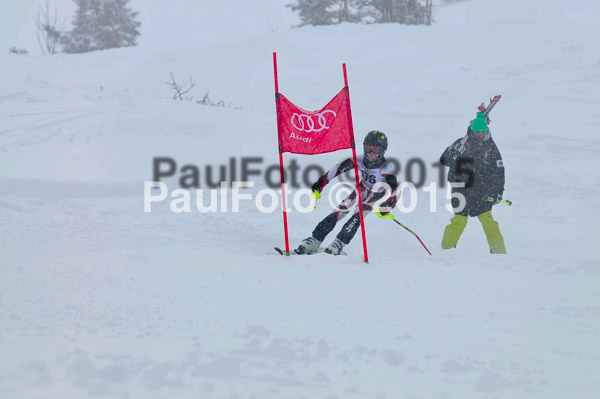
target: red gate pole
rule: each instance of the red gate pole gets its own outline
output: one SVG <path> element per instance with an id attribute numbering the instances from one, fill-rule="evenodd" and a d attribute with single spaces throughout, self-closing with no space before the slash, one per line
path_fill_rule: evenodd
<path id="1" fill-rule="evenodd" d="M 349 91 L 346 67 L 346 63 L 343 63 L 343 69 L 345 86 L 347 98 L 346 105 L 347 103 L 347 110 L 349 117 L 349 124 L 350 132 L 349 132 L 351 139 L 354 165 L 356 182 L 360 220 L 363 244 L 364 254 L 364 259 L 365 263 L 369 263 L 368 258 L 365 229 L 364 222 L 363 212 L 362 207 L 362 198 L 360 188 L 359 176 L 359 172 L 356 153 L 352 118 L 351 113 Z"/>
<path id="2" fill-rule="evenodd" d="M 283 162 L 283 154 L 281 144 L 280 142 L 279 145 L 280 176 L 281 180 L 282 190 L 283 220 L 284 225 L 285 243 L 286 256 L 290 256 L 289 245 L 288 231 L 287 220 L 287 206 L 286 201 L 285 182 Z M 274 75 L 276 108 L 277 116 L 278 141 L 279 143 L 280 123 L 280 115 L 278 82 L 277 63 L 276 52 L 273 52 Z"/>

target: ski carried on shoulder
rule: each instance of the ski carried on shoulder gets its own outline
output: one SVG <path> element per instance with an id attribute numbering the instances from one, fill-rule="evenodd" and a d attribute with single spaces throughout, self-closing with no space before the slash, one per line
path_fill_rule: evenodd
<path id="1" fill-rule="evenodd" d="M 321 253 L 326 253 L 324 248 L 319 248 L 318 252 L 312 253 L 298 253 L 294 250 L 291 250 L 290 255 L 313 255 Z M 285 250 L 282 249 L 278 247 L 274 247 L 275 250 L 278 254 L 286 256 Z M 342 251 L 339 255 L 347 255 L 347 253 Z"/>
<path id="2" fill-rule="evenodd" d="M 490 98 L 490 101 L 487 107 L 485 105 L 485 101 L 481 103 L 478 107 L 478 112 L 483 112 L 486 120 L 488 124 L 492 122 L 491 121 L 489 117 L 489 113 L 500 100 L 501 99 L 501 95 L 497 95 L 492 98 Z M 460 144 L 465 145 L 465 144 L 468 139 L 468 134 L 465 134 L 465 135 L 460 142 Z"/>
<path id="3" fill-rule="evenodd" d="M 490 112 L 496 104 L 500 101 L 501 97 L 501 95 L 497 95 L 492 98 L 490 98 L 490 102 L 486 108 L 485 103 L 486 102 L 482 102 L 480 106 L 478 108 L 479 112 L 483 112 L 485 117 L 488 118 Z"/>

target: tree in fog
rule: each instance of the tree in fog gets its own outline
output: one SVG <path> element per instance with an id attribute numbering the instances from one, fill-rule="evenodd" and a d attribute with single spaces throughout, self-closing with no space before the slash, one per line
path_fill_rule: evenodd
<path id="1" fill-rule="evenodd" d="M 359 9 L 358 7 L 360 0 L 337 0 L 333 2 L 333 12 L 337 19 L 336 23 L 347 22 L 360 22 L 361 19 Z"/>
<path id="2" fill-rule="evenodd" d="M 138 29 L 142 23 L 135 20 L 138 12 L 131 10 L 128 6 L 129 0 L 73 0 L 77 7 L 76 13 L 73 20 L 73 30 L 64 35 L 63 44 L 66 53 L 79 53 L 105 49 L 132 46 L 137 44 L 136 39 L 140 34 Z"/>
<path id="3" fill-rule="evenodd" d="M 34 20 L 36 28 L 36 36 L 42 53 L 54 54 L 59 51 L 62 33 L 62 30 L 64 23 L 59 24 L 56 8 L 51 13 L 49 2 L 50 1 L 46 0 L 45 6 L 39 6 L 37 14 Z"/>
<path id="4" fill-rule="evenodd" d="M 431 0 L 360 0 L 361 9 L 377 23 L 390 23 L 413 24 L 430 24 Z"/>
<path id="5" fill-rule="evenodd" d="M 431 24 L 431 8 L 432 0 L 297 0 L 287 5 L 294 11 L 298 11 L 301 21 L 300 26 L 307 25 L 328 25 L 346 21 L 350 22 L 418 24 Z"/>
<path id="6" fill-rule="evenodd" d="M 298 12 L 300 19 L 300 26 L 309 25 L 329 25 L 333 23 L 334 13 L 328 9 L 333 5 L 334 0 L 297 0 L 297 2 L 288 4 L 286 6 L 293 10 Z"/>
<path id="7" fill-rule="evenodd" d="M 356 6 L 360 0 L 298 0 L 294 3 L 285 5 L 294 11 L 297 11 L 301 19 L 300 26 L 309 25 L 329 25 L 344 22 L 359 22 L 360 18 L 356 11 Z"/>

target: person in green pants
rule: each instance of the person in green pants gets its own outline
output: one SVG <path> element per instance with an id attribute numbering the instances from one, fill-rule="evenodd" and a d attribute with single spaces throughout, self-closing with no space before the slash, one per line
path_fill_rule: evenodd
<path id="1" fill-rule="evenodd" d="M 452 205 L 454 213 L 449 225 L 445 228 L 442 244 L 443 249 L 455 248 L 466 225 L 469 217 L 477 217 L 482 225 L 489 245 L 490 253 L 497 254 L 505 254 L 506 250 L 503 237 L 500 231 L 498 223 L 492 216 L 492 206 L 501 201 L 505 182 L 505 170 L 501 155 L 491 136 L 487 120 L 483 112 L 479 112 L 468 128 L 465 136 L 458 139 L 444 151 L 440 159 L 441 164 L 449 167 L 448 182 L 454 183 L 452 191 Z M 494 199 L 492 201 L 484 200 L 485 197 Z"/>

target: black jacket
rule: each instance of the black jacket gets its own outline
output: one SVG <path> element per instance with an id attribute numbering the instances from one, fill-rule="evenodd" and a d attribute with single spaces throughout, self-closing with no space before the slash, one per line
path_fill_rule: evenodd
<path id="1" fill-rule="evenodd" d="M 453 188 L 452 192 L 461 194 L 465 197 L 466 205 L 464 209 L 458 213 L 464 216 L 477 216 L 492 209 L 493 202 L 484 201 L 483 197 L 487 195 L 496 198 L 503 194 L 505 181 L 505 171 L 501 155 L 490 134 L 480 143 L 475 138 L 469 128 L 467 134 L 462 138 L 457 139 L 454 143 L 445 150 L 440 159 L 441 164 L 449 167 L 448 182 L 465 183 L 465 188 Z M 459 205 L 459 199 L 453 197 L 452 206 L 456 209 Z"/>

